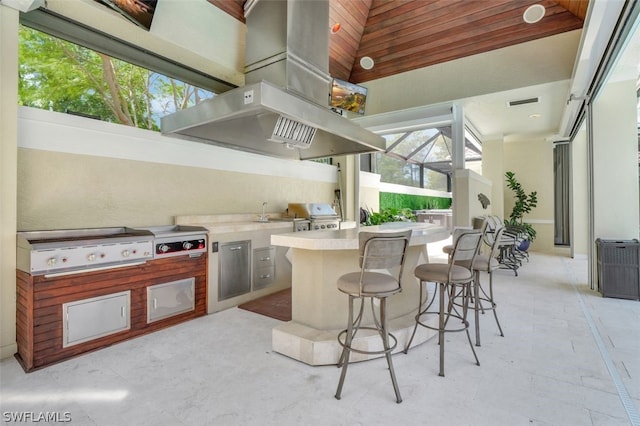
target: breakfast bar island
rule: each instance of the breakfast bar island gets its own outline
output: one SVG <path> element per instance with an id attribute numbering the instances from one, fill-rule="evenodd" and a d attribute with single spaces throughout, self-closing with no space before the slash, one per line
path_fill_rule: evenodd
<path id="1" fill-rule="evenodd" d="M 428 260 L 427 244 L 444 240 L 450 236 L 449 229 L 427 223 L 396 222 L 363 228 L 320 231 L 300 232 L 272 235 L 271 245 L 289 247 L 288 256 L 292 265 L 292 321 L 274 327 L 272 334 L 272 347 L 274 351 L 311 365 L 337 364 L 342 349 L 337 340 L 337 333 L 347 326 L 348 296 L 337 290 L 336 281 L 343 274 L 359 270 L 358 253 L 358 231 L 379 232 L 391 232 L 410 228 L 412 232 L 401 280 L 402 292 L 389 298 L 388 307 L 389 328 L 399 341 L 395 352 L 402 350 L 412 331 L 418 307 L 419 283 L 413 273 L 415 266 Z M 364 348 L 375 348 L 381 344 L 378 334 L 363 334 L 355 340 Z M 433 336 L 434 332 L 419 326 L 412 345 L 420 344 Z M 372 323 L 369 307 L 365 307 L 365 322 Z M 362 355 L 353 353 L 353 360 L 369 359 Z"/>

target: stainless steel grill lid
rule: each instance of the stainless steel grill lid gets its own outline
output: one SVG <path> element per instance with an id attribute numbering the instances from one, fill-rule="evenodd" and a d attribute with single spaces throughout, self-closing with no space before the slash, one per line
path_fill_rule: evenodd
<path id="1" fill-rule="evenodd" d="M 291 217 L 300 217 L 312 219 L 322 219 L 327 218 L 334 219 L 338 217 L 338 215 L 330 204 L 326 203 L 288 203 L 288 215 Z"/>

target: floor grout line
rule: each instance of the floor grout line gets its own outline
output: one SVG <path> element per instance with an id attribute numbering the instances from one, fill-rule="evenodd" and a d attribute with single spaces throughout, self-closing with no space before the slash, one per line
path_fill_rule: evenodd
<path id="1" fill-rule="evenodd" d="M 618 372 L 608 351 L 605 346 L 601 336 L 586 305 L 582 296 L 576 286 L 575 279 L 572 279 L 571 285 L 577 297 L 584 316 L 590 329 L 600 353 L 603 361 L 607 368 L 618 393 L 618 395 L 624 407 L 632 426 L 640 426 L 640 415 L 635 407 L 625 386 Z M 573 278 L 575 278 L 572 271 L 567 266 L 565 262 L 563 262 L 568 274 Z"/>

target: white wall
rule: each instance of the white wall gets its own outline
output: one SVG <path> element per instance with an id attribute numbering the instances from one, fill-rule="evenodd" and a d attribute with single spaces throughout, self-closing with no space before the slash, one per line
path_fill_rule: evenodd
<path id="1" fill-rule="evenodd" d="M 554 178 L 553 165 L 553 143 L 544 139 L 528 139 L 508 142 L 504 143 L 504 171 L 511 171 L 515 173 L 515 177 L 521 184 L 526 193 L 537 192 L 537 207 L 524 217 L 525 222 L 532 224 L 537 233 L 537 237 L 529 249 L 533 251 L 555 252 L 554 237 L 554 195 L 553 182 Z M 508 218 L 515 203 L 513 190 L 507 188 L 505 177 L 502 181 L 504 193 L 504 217 Z"/>
<path id="2" fill-rule="evenodd" d="M 504 142 L 502 139 L 496 140 L 484 141 L 482 145 L 483 154 L 482 163 L 482 175 L 492 183 L 491 188 L 491 194 L 486 194 L 490 199 L 492 214 L 502 216 L 504 211 L 504 176 L 505 172 L 504 157 Z"/>
<path id="3" fill-rule="evenodd" d="M 267 201 L 269 212 L 283 213 L 289 202 L 332 202 L 336 185 L 336 167 L 324 164 L 272 158 L 164 136 L 158 133 L 59 113 L 22 107 L 19 111 L 18 202 L 18 230 L 51 229 L 108 226 L 148 226 L 172 224 L 174 216 L 203 214 L 260 213 L 262 202 Z"/>
<path id="4" fill-rule="evenodd" d="M 472 218 L 475 217 L 491 214 L 491 206 L 484 210 L 477 196 L 481 193 L 486 194 L 491 194 L 492 182 L 482 176 L 471 170 L 466 169 L 454 170 L 453 182 L 454 188 L 454 195 L 453 222 L 454 226 L 467 227 L 472 225 Z"/>
<path id="5" fill-rule="evenodd" d="M 504 48 L 380 79 L 362 84 L 369 88 L 367 102 L 367 115 L 370 115 L 457 100 L 480 95 L 540 84 L 571 79 L 575 55 L 580 40 L 581 30 L 576 30 L 525 43 L 518 46 Z"/>
<path id="6" fill-rule="evenodd" d="M 635 80 L 607 84 L 593 103 L 593 148 L 594 166 L 593 173 L 594 189 L 594 238 L 615 239 L 627 239 L 638 238 L 639 211 L 638 172 L 638 150 L 636 116 L 636 100 Z"/>
<path id="7" fill-rule="evenodd" d="M 588 254 L 590 245 L 589 238 L 589 213 L 588 194 L 587 153 L 586 130 L 584 124 L 571 143 L 571 167 L 573 184 L 571 193 L 573 227 L 572 236 L 573 251 L 575 256 L 585 256 Z"/>
<path id="8" fill-rule="evenodd" d="M 0 63 L 0 307 L 0 359 L 11 356 L 16 352 L 15 311 L 16 280 L 15 269 L 16 243 L 16 208 L 17 122 L 17 98 L 18 64 L 17 58 L 18 40 L 17 36 L 18 20 L 18 12 L 0 4 Z"/>

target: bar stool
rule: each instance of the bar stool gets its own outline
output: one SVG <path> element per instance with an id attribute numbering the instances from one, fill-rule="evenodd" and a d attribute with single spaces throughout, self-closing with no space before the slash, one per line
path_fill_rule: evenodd
<path id="1" fill-rule="evenodd" d="M 473 276 L 472 266 L 481 242 L 482 232 L 478 230 L 470 230 L 460 234 L 454 244 L 448 263 L 427 263 L 417 266 L 414 273 L 420 280 L 420 291 L 418 311 L 415 320 L 414 330 L 403 352 L 407 353 L 416 332 L 418 325 L 438 331 L 438 341 L 440 346 L 439 363 L 439 375 L 444 376 L 445 333 L 466 331 L 468 341 L 477 365 L 480 365 L 469 332 L 469 324 L 467 317 L 470 293 L 469 289 L 473 281 Z M 421 317 L 433 314 L 438 315 L 438 327 L 434 327 L 426 323 Z M 436 290 L 428 305 L 426 283 L 436 282 Z M 453 304 L 454 295 L 461 294 L 462 302 L 462 313 L 458 313 Z M 438 311 L 428 311 L 436 298 L 438 292 L 439 306 Z M 462 322 L 462 326 L 456 326 L 457 321 L 453 321 L 453 325 L 448 323 L 451 318 L 456 318 Z M 449 299 L 445 310 L 445 297 Z"/>
<path id="2" fill-rule="evenodd" d="M 474 292 L 473 297 L 473 307 L 475 319 L 476 346 L 480 346 L 479 313 L 489 310 L 493 311 L 494 316 L 501 336 L 505 336 L 503 332 L 498 319 L 493 293 L 493 272 L 501 266 L 497 259 L 501 245 L 503 234 L 506 228 L 502 227 L 495 232 L 485 234 L 486 238 L 485 243 L 490 244 L 491 248 L 489 254 L 478 254 L 473 261 L 474 283 L 473 288 Z M 487 272 L 489 276 L 488 294 L 483 287 L 480 280 L 480 272 Z"/>
<path id="3" fill-rule="evenodd" d="M 397 340 L 395 336 L 388 332 L 386 305 L 388 297 L 401 291 L 401 278 L 408 245 L 411 235 L 411 230 L 393 232 L 359 232 L 360 271 L 346 274 L 338 278 L 337 285 L 338 290 L 349 296 L 349 315 L 347 328 L 338 334 L 338 342 L 343 348 L 338 364 L 342 369 L 335 397 L 340 400 L 345 377 L 349 363 L 351 352 L 370 355 L 385 355 L 396 397 L 396 402 L 400 404 L 402 400 L 396 379 L 391 357 L 391 352 L 397 347 Z M 352 346 L 353 339 L 360 330 L 374 330 L 379 334 L 382 340 L 382 350 L 366 350 L 358 349 Z M 362 325 L 365 300 L 370 299 L 373 318 L 373 326 Z M 360 300 L 359 312 L 354 319 L 354 303 L 356 299 Z M 376 314 L 374 299 L 379 302 L 379 320 Z M 385 273 L 381 271 L 386 269 L 390 273 Z M 391 345 L 389 338 L 393 341 Z"/>

